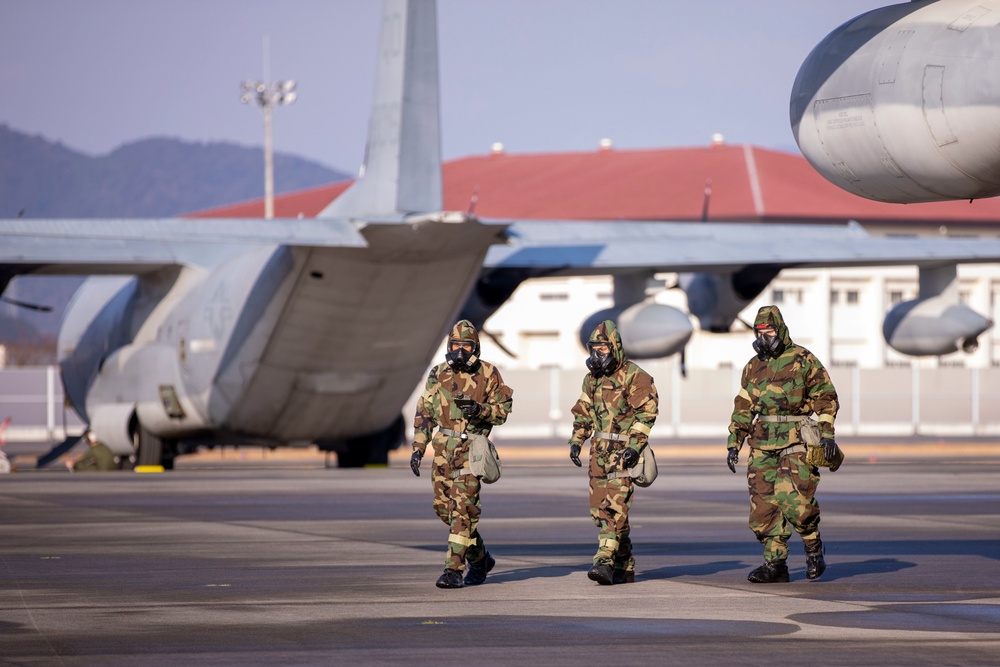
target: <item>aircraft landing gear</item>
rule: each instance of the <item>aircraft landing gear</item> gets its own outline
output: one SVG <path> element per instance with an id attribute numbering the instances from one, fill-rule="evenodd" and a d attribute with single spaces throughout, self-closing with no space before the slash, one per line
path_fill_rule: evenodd
<path id="1" fill-rule="evenodd" d="M 173 439 L 162 439 L 150 433 L 139 425 L 133 433 L 134 460 L 136 466 L 161 466 L 166 470 L 172 470 L 174 466 L 174 461 L 177 454 L 177 442 Z"/>
<path id="2" fill-rule="evenodd" d="M 378 433 L 352 438 L 320 441 L 316 443 L 321 451 L 333 451 L 337 453 L 337 467 L 344 468 L 354 468 L 368 466 L 384 466 L 388 464 L 388 452 L 397 448 L 402 444 L 405 436 L 405 418 L 401 415 L 389 426 Z"/>

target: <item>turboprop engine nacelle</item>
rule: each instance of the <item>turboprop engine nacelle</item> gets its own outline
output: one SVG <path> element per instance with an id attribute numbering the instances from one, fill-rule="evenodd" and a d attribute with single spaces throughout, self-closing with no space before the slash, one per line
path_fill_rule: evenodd
<path id="1" fill-rule="evenodd" d="M 1000 195 L 1000 73 L 1000 51 L 995 44 L 1000 18 L 1000 0 L 978 0 L 972 3 L 943 0 L 936 2 L 911 2 L 878 9 L 855 18 L 833 31 L 813 50 L 801 67 L 791 91 L 790 112 L 793 133 L 804 156 L 821 175 L 842 189 L 872 200 L 900 203 L 982 198 Z"/>
<path id="2" fill-rule="evenodd" d="M 581 327 L 579 334 L 582 346 L 585 348 L 592 332 L 601 321 L 609 319 L 616 323 L 627 357 L 634 359 L 648 359 L 663 358 L 682 351 L 693 333 L 693 328 L 689 318 L 684 312 L 670 306 L 652 303 L 639 303 L 624 309 L 614 308 L 599 311 L 590 316 Z"/>

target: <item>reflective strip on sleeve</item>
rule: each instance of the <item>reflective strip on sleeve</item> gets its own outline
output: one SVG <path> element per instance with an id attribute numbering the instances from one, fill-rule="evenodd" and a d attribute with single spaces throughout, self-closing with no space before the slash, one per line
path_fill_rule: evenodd
<path id="1" fill-rule="evenodd" d="M 650 426 L 646 424 L 639 422 L 634 422 L 630 428 L 628 432 L 636 433 L 640 433 L 648 436 L 650 433 Z"/>
<path id="2" fill-rule="evenodd" d="M 827 414 L 820 414 L 817 418 L 817 422 L 827 422 L 832 425 L 834 422 L 834 416 Z"/>

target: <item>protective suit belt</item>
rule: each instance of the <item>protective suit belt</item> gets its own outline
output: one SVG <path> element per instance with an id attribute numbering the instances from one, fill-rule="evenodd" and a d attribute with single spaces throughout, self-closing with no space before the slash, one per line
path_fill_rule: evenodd
<path id="1" fill-rule="evenodd" d="M 798 453 L 807 453 L 807 446 L 803 444 L 797 444 L 780 449 L 776 449 L 772 450 L 768 449 L 753 448 L 757 451 L 771 454 L 775 454 L 782 457 Z"/>
<path id="2" fill-rule="evenodd" d="M 805 415 L 759 415 L 758 413 L 757 418 L 759 421 L 770 422 L 778 422 L 782 423 L 787 422 L 800 422 L 809 419 L 809 416 Z"/>
<path id="3" fill-rule="evenodd" d="M 599 548 L 607 548 L 612 551 L 617 551 L 619 545 L 619 541 L 615 539 L 606 538 L 599 540 Z"/>
<path id="4" fill-rule="evenodd" d="M 603 440 L 616 441 L 626 441 L 630 438 L 627 434 L 613 433 L 599 432 L 595 434 L 595 438 Z"/>

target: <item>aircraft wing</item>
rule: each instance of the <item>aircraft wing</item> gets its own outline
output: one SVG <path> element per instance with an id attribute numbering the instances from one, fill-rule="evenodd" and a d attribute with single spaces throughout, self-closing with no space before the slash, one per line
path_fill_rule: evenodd
<path id="1" fill-rule="evenodd" d="M 87 274 L 92 273 L 141 273 L 172 265 L 213 263 L 220 255 L 229 255 L 256 245 L 288 245 L 326 247 L 365 247 L 366 242 L 354 223 L 346 219 L 264 219 L 0 219 L 0 271 L 8 276 L 23 273 Z"/>
<path id="2" fill-rule="evenodd" d="M 980 263 L 1000 261 L 1000 239 L 916 238 L 871 237 L 859 224 L 825 225 L 786 223 L 715 223 L 659 222 L 517 221 L 509 224 L 507 245 L 491 247 L 483 266 L 493 269 L 534 269 L 553 275 L 605 274 L 640 269 L 669 272 L 700 272 L 729 271 L 752 265 L 796 267 L 837 267 L 950 263 Z"/>

